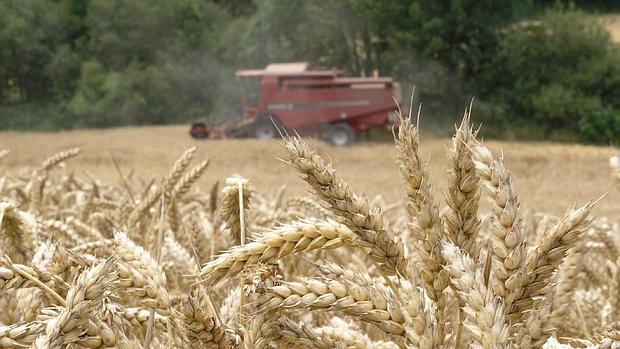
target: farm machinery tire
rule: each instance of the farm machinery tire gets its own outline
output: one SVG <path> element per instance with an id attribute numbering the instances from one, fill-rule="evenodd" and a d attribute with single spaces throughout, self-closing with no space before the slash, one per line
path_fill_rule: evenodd
<path id="1" fill-rule="evenodd" d="M 346 146 L 350 145 L 354 143 L 356 139 L 356 133 L 350 125 L 346 123 L 337 123 L 329 126 L 327 133 L 327 139 L 332 145 L 337 146 Z"/>

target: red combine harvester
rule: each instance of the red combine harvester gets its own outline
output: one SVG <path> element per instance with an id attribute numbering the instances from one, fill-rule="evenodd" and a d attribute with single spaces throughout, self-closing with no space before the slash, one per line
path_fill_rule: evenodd
<path id="1" fill-rule="evenodd" d="M 253 137 L 263 139 L 272 139 L 278 135 L 278 128 L 286 132 L 319 135 L 337 147 L 352 144 L 359 134 L 372 127 L 382 126 L 389 128 L 397 121 L 395 97 L 400 104 L 401 96 L 399 84 L 389 77 L 367 78 L 353 78 L 344 76 L 344 71 L 336 69 L 328 70 L 310 70 L 307 63 L 269 64 L 264 70 L 237 70 L 236 75 L 242 85 L 243 111 L 244 116 L 240 121 L 217 127 L 204 122 L 194 122 L 190 132 L 193 138 Z"/>

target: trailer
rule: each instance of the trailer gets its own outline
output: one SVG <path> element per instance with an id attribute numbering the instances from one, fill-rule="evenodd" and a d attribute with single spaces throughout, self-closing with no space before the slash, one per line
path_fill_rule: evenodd
<path id="1" fill-rule="evenodd" d="M 346 77 L 344 71 L 339 69 L 321 70 L 312 70 L 306 62 L 271 64 L 260 70 L 238 70 L 235 75 L 239 79 L 243 109 L 243 117 L 241 121 L 219 126 L 210 125 L 205 122 L 194 123 L 190 132 L 193 137 L 201 138 L 252 137 L 260 139 L 272 139 L 282 132 L 317 135 L 337 146 L 349 145 L 355 141 L 359 134 L 373 127 L 382 127 L 391 128 L 398 119 L 396 112 L 401 99 L 400 85 L 388 77 Z"/>

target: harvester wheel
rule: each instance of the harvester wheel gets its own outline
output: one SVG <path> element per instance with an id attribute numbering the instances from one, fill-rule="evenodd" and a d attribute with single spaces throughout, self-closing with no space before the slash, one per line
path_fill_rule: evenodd
<path id="1" fill-rule="evenodd" d="M 347 146 L 355 142 L 356 137 L 356 133 L 350 125 L 346 123 L 338 123 L 330 126 L 327 134 L 327 138 L 330 143 L 335 146 Z"/>
<path id="2" fill-rule="evenodd" d="M 254 129 L 254 134 L 255 138 L 262 140 L 271 140 L 275 138 L 277 134 L 277 130 L 272 121 L 268 120 L 261 120 L 255 124 Z"/>

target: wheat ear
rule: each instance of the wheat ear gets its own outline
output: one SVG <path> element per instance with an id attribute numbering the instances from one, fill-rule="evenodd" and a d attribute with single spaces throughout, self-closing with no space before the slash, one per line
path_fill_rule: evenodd
<path id="1" fill-rule="evenodd" d="M 223 328 L 217 326 L 215 317 L 207 312 L 200 304 L 198 292 L 191 292 L 182 302 L 180 306 L 180 311 L 183 316 L 182 318 L 186 325 L 190 347 L 196 349 L 216 345 L 219 347 L 227 347 L 231 344 L 231 340 L 228 336 Z"/>
<path id="2" fill-rule="evenodd" d="M 410 229 L 413 236 L 413 249 L 415 266 L 423 280 L 430 298 L 437 301 L 441 292 L 447 285 L 447 278 L 439 275 L 442 263 L 440 247 L 441 235 L 439 220 L 439 213 L 437 205 L 433 203 L 430 184 L 428 178 L 428 168 L 420 159 L 418 128 L 412 124 L 410 117 L 405 118 L 401 116 L 401 122 L 395 139 L 397 163 L 404 183 L 407 197 L 406 206 L 411 222 Z"/>
<path id="3" fill-rule="evenodd" d="M 433 306 L 433 302 L 428 299 L 423 291 L 407 281 L 401 282 L 402 298 L 403 298 L 402 311 L 404 316 L 406 333 L 405 335 L 407 347 L 431 349 L 439 347 L 443 342 L 443 338 L 439 338 L 444 328 L 438 324 L 436 310 Z"/>
<path id="4" fill-rule="evenodd" d="M 2 249 L 6 253 L 14 260 L 19 263 L 23 263 L 30 260 L 40 237 L 37 231 L 36 222 L 34 218 L 29 214 L 18 209 L 14 203 L 5 201 L 0 203 L 0 242 L 2 242 Z"/>
<path id="5" fill-rule="evenodd" d="M 421 279 L 422 283 L 430 299 L 438 303 L 437 311 L 430 311 L 428 307 L 424 308 L 423 300 L 417 300 L 413 305 L 407 306 L 411 313 L 410 318 L 424 322 L 424 327 L 418 324 L 417 329 L 428 328 L 412 337 L 410 342 L 432 345 L 443 343 L 443 332 L 445 303 L 442 299 L 443 290 L 448 286 L 449 280 L 446 274 L 442 271 L 443 260 L 441 254 L 441 241 L 445 238 L 440 222 L 438 206 L 433 202 L 432 191 L 428 174 L 428 165 L 422 162 L 420 157 L 419 136 L 419 128 L 413 124 L 410 117 L 404 117 L 399 113 L 401 122 L 398 131 L 395 135 L 396 159 L 405 188 L 406 196 L 406 207 L 409 218 L 409 230 L 412 235 L 412 261 L 415 272 Z M 436 318 L 432 321 L 420 319 L 429 313 Z M 415 290 L 411 289 L 406 292 L 412 295 Z M 423 307 L 416 311 L 415 307 Z"/>
<path id="6" fill-rule="evenodd" d="M 552 276 L 568 254 L 570 249 L 578 242 L 583 234 L 589 227 L 590 222 L 588 218 L 592 208 L 592 202 L 580 207 L 572 210 L 565 215 L 541 240 L 539 244 L 527 258 L 526 267 L 527 278 L 524 287 L 523 295 L 513 303 L 513 308 L 511 320 L 516 321 L 524 321 L 528 315 L 526 311 L 531 308 L 535 298 L 543 296 L 546 297 L 554 292 L 554 286 L 550 282 Z"/>
<path id="7" fill-rule="evenodd" d="M 363 244 L 370 249 L 370 259 L 377 264 L 382 272 L 391 275 L 397 274 L 407 276 L 407 263 L 402 242 L 394 234 L 382 216 L 380 207 L 371 207 L 366 197 L 354 194 L 344 180 L 336 174 L 332 166 L 323 159 L 300 138 L 288 138 L 284 144 L 289 154 L 290 165 L 303 175 L 303 179 L 311 186 L 317 196 L 326 202 L 335 214 L 342 218 L 344 224 L 348 226 L 360 239 Z"/>
<path id="8" fill-rule="evenodd" d="M 123 233 L 119 232 L 115 234 L 115 240 L 117 244 L 116 256 L 127 265 L 117 264 L 121 278 L 126 280 L 129 285 L 142 286 L 145 293 L 140 299 L 141 303 L 149 307 L 156 308 L 165 315 L 169 312 L 170 298 L 165 288 L 166 282 L 165 274 L 161 267 L 153 257 L 145 250 L 141 246 L 137 245 Z"/>
<path id="9" fill-rule="evenodd" d="M 32 348 L 51 348 L 58 347 L 62 344 L 67 343 L 67 339 L 77 342 L 89 326 L 88 320 L 93 318 L 92 310 L 96 300 L 100 299 L 105 295 L 107 290 L 111 287 L 118 276 L 114 274 L 111 270 L 114 261 L 109 259 L 82 273 L 68 291 L 65 301 L 66 304 L 57 316 L 47 321 L 45 333 L 37 338 L 33 343 Z M 111 345 L 116 343 L 105 343 Z"/>
<path id="10" fill-rule="evenodd" d="M 192 147 L 188 149 L 177 159 L 166 178 L 165 184 L 163 190 L 164 193 L 169 193 L 173 190 L 175 185 L 177 185 L 183 174 L 193 159 L 196 151 L 196 147 Z"/>
<path id="11" fill-rule="evenodd" d="M 62 151 L 46 159 L 42 164 L 40 168 L 32 173 L 32 177 L 26 188 L 26 191 L 30 200 L 29 204 L 31 209 L 38 210 L 42 204 L 45 184 L 47 180 L 50 171 L 55 167 L 64 161 L 80 154 L 80 149 L 76 148 Z"/>
<path id="12" fill-rule="evenodd" d="M 209 160 L 205 160 L 192 169 L 180 179 L 179 183 L 175 187 L 172 193 L 172 199 L 176 201 L 181 199 L 188 192 L 191 187 L 203 174 L 207 168 L 209 164 Z"/>
<path id="13" fill-rule="evenodd" d="M 335 248 L 353 240 L 354 235 L 347 227 L 332 221 L 303 220 L 278 227 L 264 234 L 253 241 L 241 246 L 234 247 L 203 267 L 200 274 L 208 285 L 213 286 L 222 279 L 226 277 L 232 277 L 238 274 L 246 268 L 257 263 L 271 264 L 291 254 L 307 250 Z"/>
<path id="14" fill-rule="evenodd" d="M 259 302 L 262 306 L 258 309 L 298 309 L 302 308 L 317 309 L 325 309 L 341 311 L 345 314 L 357 317 L 361 320 L 374 324 L 388 334 L 402 336 L 405 332 L 404 324 L 405 320 L 402 312 L 395 304 L 396 300 L 387 287 L 380 284 L 368 285 L 360 285 L 350 280 L 315 279 L 303 278 L 296 282 L 286 282 L 280 285 L 267 288 L 265 295 L 261 296 Z"/>
<path id="15" fill-rule="evenodd" d="M 446 201 L 451 210 L 444 216 L 445 231 L 450 240 L 473 256 L 477 255 L 475 244 L 480 225 L 478 217 L 478 210 L 480 197 L 479 188 L 479 177 L 474 164 L 471 146 L 476 138 L 470 126 L 470 110 L 466 110 L 463 119 L 454 136 L 448 152 L 452 166 L 447 175 L 449 187 L 446 197 Z"/>
<path id="16" fill-rule="evenodd" d="M 502 158 L 494 160 L 490 151 L 479 142 L 473 147 L 476 167 L 489 193 L 489 200 L 493 211 L 491 227 L 491 256 L 492 264 L 490 281 L 494 294 L 503 297 L 505 309 L 507 313 L 511 312 L 513 302 L 521 297 L 525 280 L 523 268 L 525 263 L 527 239 L 521 216 L 520 205 L 510 171 L 505 166 Z"/>
<path id="17" fill-rule="evenodd" d="M 465 321 L 464 325 L 474 340 L 470 347 L 487 349 L 498 348 L 505 348 L 508 340 L 509 328 L 506 322 L 504 310 L 501 299 L 495 296 L 492 290 L 487 287 L 483 272 L 484 271 L 476 267 L 471 257 L 451 243 L 445 243 L 442 250 L 447 263 L 446 268 L 450 275 L 452 283 L 457 287 L 459 296 L 464 304 Z"/>

